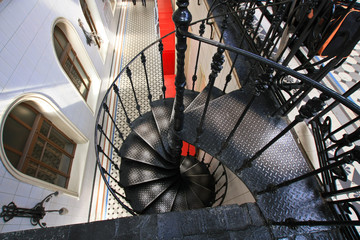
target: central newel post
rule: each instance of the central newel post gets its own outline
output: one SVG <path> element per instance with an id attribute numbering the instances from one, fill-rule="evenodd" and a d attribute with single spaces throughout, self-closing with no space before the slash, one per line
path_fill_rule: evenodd
<path id="1" fill-rule="evenodd" d="M 189 1 L 187 0 L 178 0 L 176 4 L 178 8 L 173 14 L 172 18 L 175 24 L 176 28 L 176 47 L 177 57 L 176 74 L 175 81 L 176 93 L 173 112 L 172 123 L 173 124 L 169 132 L 169 144 L 171 152 L 172 157 L 175 162 L 180 163 L 181 158 L 182 140 L 178 137 L 178 133 L 183 129 L 184 115 L 184 105 L 183 101 L 184 97 L 184 91 L 186 84 L 186 79 L 184 71 L 185 59 L 185 52 L 187 48 L 186 37 L 180 33 L 183 32 L 187 32 L 190 23 L 192 19 L 191 14 L 188 9 Z"/>

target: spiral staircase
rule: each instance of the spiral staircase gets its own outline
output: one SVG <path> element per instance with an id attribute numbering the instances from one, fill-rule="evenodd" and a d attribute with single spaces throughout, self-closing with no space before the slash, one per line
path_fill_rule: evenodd
<path id="1" fill-rule="evenodd" d="M 359 186 L 337 189 L 336 180 L 344 180 L 342 166 L 360 160 L 360 149 L 356 143 L 359 139 L 359 129 L 336 140 L 332 135 L 346 128 L 332 129 L 330 119 L 325 115 L 336 105 L 342 105 L 351 110 L 355 116 L 346 126 L 359 122 L 360 107 L 346 98 L 359 88 L 354 88 L 342 96 L 311 78 L 259 54 L 222 43 L 227 23 L 228 14 L 217 14 L 220 20 L 216 20 L 221 30 L 220 42 L 203 37 L 206 19 L 201 21 L 199 35 L 188 32 L 191 19 L 188 0 L 178 0 L 173 17 L 176 26 L 177 48 L 177 59 L 175 83 L 176 97 L 169 97 L 163 66 L 164 41 L 168 35 L 145 48 L 125 66 L 106 93 L 98 113 L 95 137 L 95 144 L 99 169 L 105 184 L 118 206 L 133 217 L 90 223 L 82 227 L 64 228 L 68 235 L 74 237 L 86 232 L 92 237 L 106 238 L 127 237 L 145 239 L 360 239 L 356 226 L 360 226 L 359 215 L 351 202 L 358 201 L 359 197 L 338 199 L 334 197 L 359 191 Z M 301 121 L 310 121 L 320 160 L 320 168 L 312 169 L 290 130 Z M 275 90 L 284 86 L 275 81 L 277 74 L 289 76 L 319 92 L 316 97 L 308 97 L 301 103 L 291 96 L 287 103 Z M 232 172 L 243 181 L 255 198 L 257 202 L 230 206 L 222 206 L 228 191 L 228 171 Z M 200 92 L 195 91 L 197 67 L 201 45 L 207 44 L 215 49 L 210 66 L 211 70 L 206 87 Z M 199 47 L 192 81 L 186 81 L 184 68 L 187 39 L 192 39 Z M 225 50 L 232 60 L 230 73 L 223 80 L 219 79 L 225 59 Z M 290 122 L 278 114 L 290 106 L 299 108 L 296 117 Z M 231 74 L 236 71 L 243 88 L 228 90 Z M 242 1 L 207 0 L 214 3 L 209 8 L 229 2 L 234 6 Z M 331 104 L 324 111 L 325 103 L 331 100 Z M 259 1 L 246 5 L 251 9 Z M 343 146 L 356 146 L 344 151 Z M 318 70 L 319 76 L 312 74 L 317 78 L 324 73 Z M 247 13 L 241 12 L 244 17 L 247 22 Z M 156 60 L 150 57 L 156 55 Z"/>
<path id="2" fill-rule="evenodd" d="M 206 218 L 213 213 L 202 208 L 217 207 L 220 216 L 227 216 L 228 221 L 241 221 L 235 229 L 246 239 L 272 238 L 337 239 L 357 239 L 358 233 L 354 226 L 359 221 L 352 221 L 347 215 L 335 213 L 341 208 L 330 203 L 330 199 L 323 194 L 323 190 L 316 175 L 340 165 L 329 165 L 315 171 L 312 170 L 290 131 L 299 122 L 311 119 L 322 111 L 327 100 L 332 99 L 359 114 L 359 107 L 316 81 L 291 69 L 250 52 L 220 43 L 226 28 L 227 15 L 222 14 L 223 22 L 218 22 L 223 31 L 219 42 L 202 37 L 203 31 L 200 25 L 200 36 L 187 32 L 191 19 L 188 9 L 188 1 L 178 1 L 178 10 L 172 15 L 177 28 L 177 68 L 175 80 L 176 94 L 174 98 L 168 97 L 163 68 L 163 38 L 141 51 L 122 71 L 106 95 L 99 113 L 96 137 L 96 145 L 100 170 L 108 189 L 119 204 L 132 215 L 157 214 L 174 211 L 177 215 L 168 215 L 170 220 L 179 219 L 194 211 Z M 319 95 L 302 104 L 294 121 L 289 123 L 279 115 L 279 105 L 274 100 L 273 70 L 293 77 L 319 91 Z M 216 47 L 212 60 L 208 84 L 201 92 L 194 91 L 196 76 L 192 78 L 193 84 L 186 83 L 184 72 L 184 63 L 186 47 L 186 37 L 199 42 L 199 55 L 201 42 Z M 221 207 L 228 191 L 227 182 L 227 171 L 232 171 L 244 182 L 256 199 L 256 203 L 247 203 L 237 207 Z M 215 86 L 224 61 L 224 50 L 237 55 L 229 72 L 238 70 L 235 65 L 253 63 L 251 68 L 238 74 L 244 86 L 237 90 L 226 90 L 232 77 L 227 77 L 221 89 Z M 150 65 L 145 55 L 155 49 L 157 43 L 161 62 L 160 66 Z M 356 147 L 348 152 L 347 160 L 342 159 L 346 152 L 338 158 L 341 163 L 358 159 L 360 150 Z M 172 232 L 171 228 L 158 226 L 158 232 L 165 234 Z M 223 223 L 222 233 L 233 230 L 229 225 Z M 233 218 L 229 212 L 238 212 L 240 208 L 244 212 Z M 113 125 L 112 132 L 106 132 L 104 125 Z M 174 229 L 172 237 L 185 237 Z M 141 58 L 141 68 L 131 66 Z M 130 83 L 128 88 L 122 89 L 121 85 L 125 81 Z M 237 61 L 238 56 L 247 59 L 245 62 Z M 207 232 L 219 226 L 208 226 Z M 190 154 L 190 147 L 196 149 L 195 153 Z M 162 75 L 150 75 L 159 70 Z M 197 236 L 201 235 L 202 229 L 198 229 Z M 184 152 L 183 144 L 189 147 Z M 146 91 L 140 92 L 141 86 Z M 187 232 L 183 229 L 179 232 Z"/>

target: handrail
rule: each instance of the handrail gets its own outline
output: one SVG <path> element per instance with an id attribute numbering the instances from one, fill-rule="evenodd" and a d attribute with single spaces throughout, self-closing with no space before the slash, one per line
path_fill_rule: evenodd
<path id="1" fill-rule="evenodd" d="M 271 60 L 267 59 L 255 54 L 245 50 L 237 48 L 236 47 L 217 42 L 213 40 L 193 34 L 189 32 L 182 32 L 180 33 L 192 39 L 200 41 L 216 47 L 225 49 L 250 58 L 272 67 L 294 77 L 305 82 L 306 83 L 323 92 L 330 97 L 335 99 L 356 113 L 360 115 L 360 107 L 354 103 L 333 90 L 310 78 L 289 68 L 282 65 Z"/>

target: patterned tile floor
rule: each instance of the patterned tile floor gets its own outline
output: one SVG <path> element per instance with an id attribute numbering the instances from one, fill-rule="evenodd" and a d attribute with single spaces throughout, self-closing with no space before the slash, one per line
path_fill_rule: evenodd
<path id="1" fill-rule="evenodd" d="M 121 6 L 122 8 L 122 24 L 121 24 L 115 51 L 116 52 L 113 69 L 115 69 L 113 76 L 114 80 L 116 75 L 130 63 L 129 68 L 132 74 L 133 85 L 136 90 L 136 95 L 140 108 L 141 113 L 145 113 L 149 110 L 147 85 L 146 84 L 144 67 L 139 57 L 132 62 L 132 58 L 146 47 L 157 39 L 156 28 L 155 30 L 154 0 L 147 0 L 147 7 L 143 7 L 140 2 L 134 6 L 131 1 L 124 1 Z M 130 215 L 125 210 L 120 208 L 119 205 L 107 189 L 98 173 L 95 180 L 93 203 L 90 221 L 116 218 Z M 144 54 L 146 58 L 146 64 L 153 67 L 147 67 L 147 74 L 149 78 L 149 83 L 153 100 L 159 99 L 161 95 L 161 86 L 157 86 L 161 78 L 160 57 L 157 45 L 145 51 Z M 123 73 L 117 84 L 120 90 L 120 94 L 131 120 L 135 119 L 139 116 L 134 101 L 134 94 L 128 77 Z M 126 136 L 129 134 L 130 130 L 126 123 L 126 119 L 120 104 L 117 104 L 117 115 L 116 120 L 121 131 Z M 121 140 L 115 132 L 114 140 L 115 144 L 119 144 Z M 118 178 L 116 169 L 112 168 L 111 173 L 113 177 Z M 114 154 L 113 158 L 114 162 L 119 163 L 120 159 Z M 118 193 L 124 193 L 117 187 Z M 115 188 L 118 184 L 112 184 Z"/>

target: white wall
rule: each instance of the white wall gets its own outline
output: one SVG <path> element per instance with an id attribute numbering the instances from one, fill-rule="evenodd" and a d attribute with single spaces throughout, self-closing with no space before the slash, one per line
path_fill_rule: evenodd
<path id="1" fill-rule="evenodd" d="M 113 13 L 109 7 L 102 1 L 89 0 L 98 10 L 96 20 L 97 24 L 104 24 L 101 33 L 108 43 L 105 55 L 101 58 L 101 53 L 96 46 L 88 46 L 83 33 L 78 24 L 78 17 L 86 23 L 78 0 L 63 0 L 59 1 L 47 0 L 3 0 L 0 5 L 0 122 L 3 127 L 5 114 L 17 98 L 31 93 L 35 93 L 49 100 L 60 112 L 68 122 L 82 134 L 84 139 L 80 146 L 82 163 L 85 167 L 81 180 L 82 184 L 78 190 L 78 196 L 71 196 L 60 191 L 60 195 L 53 198 L 50 202 L 45 204 L 46 209 L 58 209 L 65 206 L 69 211 L 68 215 L 61 216 L 51 213 L 47 214 L 44 219 L 48 226 L 53 226 L 86 222 L 88 218 L 95 166 L 95 153 L 93 145 L 93 139 L 96 113 L 99 102 L 108 86 L 109 70 L 111 66 L 113 42 L 116 34 L 116 28 L 118 21 L 118 9 Z M 91 68 L 96 79 L 92 80 L 98 84 L 92 84 L 93 90 L 92 103 L 86 103 L 60 67 L 53 47 L 52 34 L 54 23 L 61 18 L 70 23 L 77 34 L 79 41 L 82 45 L 83 57 L 89 61 L 84 68 Z M 14 201 L 17 206 L 31 208 L 54 190 L 49 187 L 41 187 L 20 181 L 10 174 L 0 160 L 0 207 Z M 5 232 L 33 228 L 28 218 L 15 218 L 6 223 L 0 218 L 0 232 Z"/>

